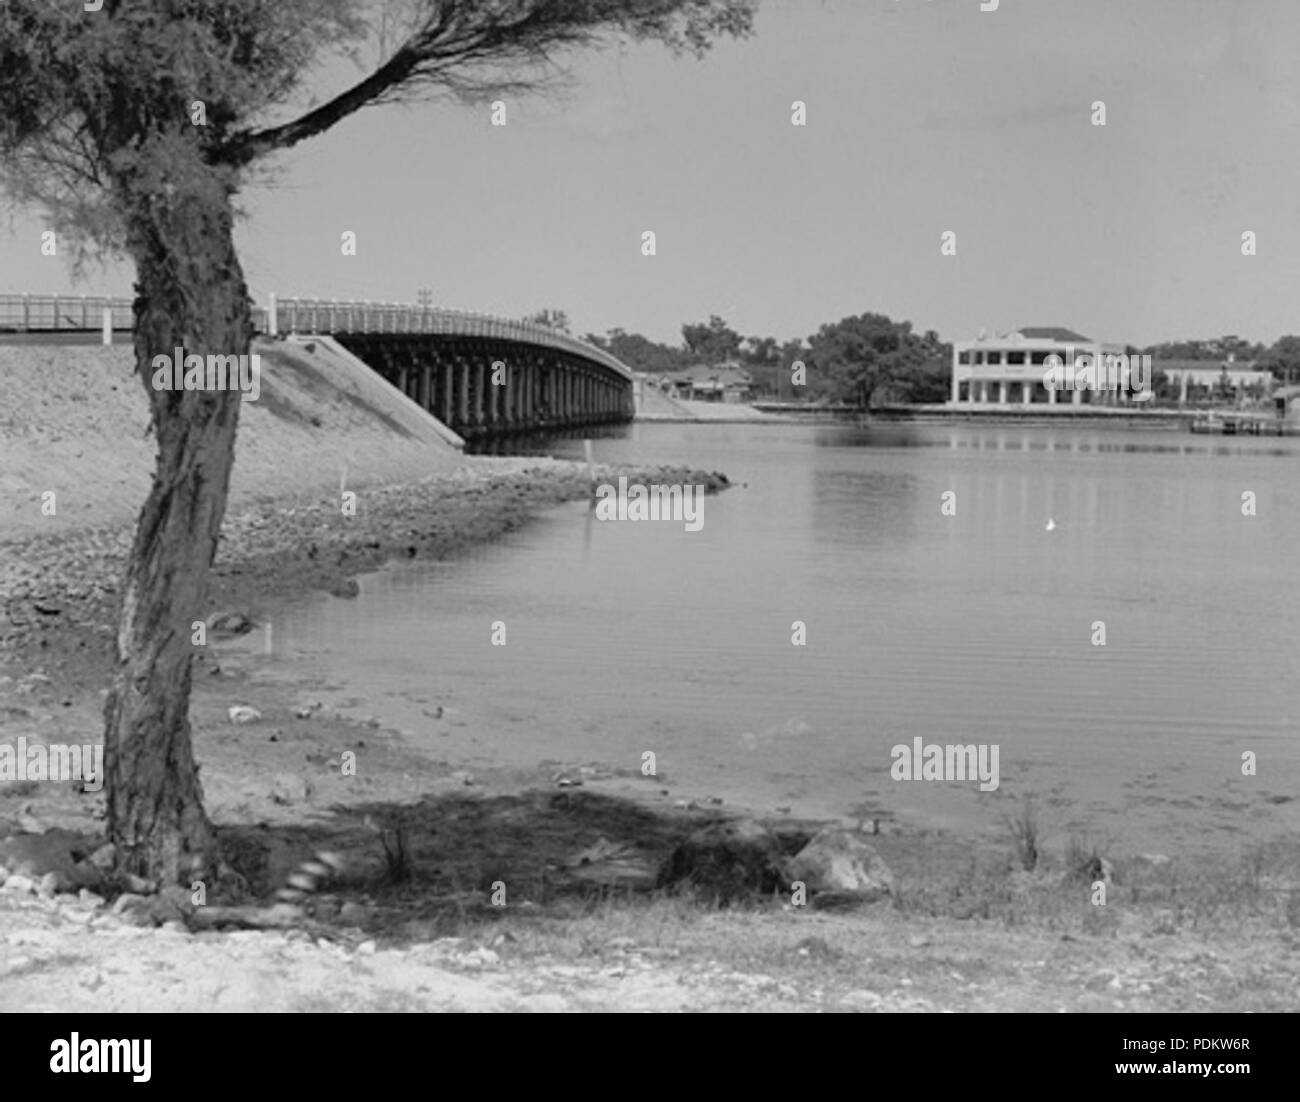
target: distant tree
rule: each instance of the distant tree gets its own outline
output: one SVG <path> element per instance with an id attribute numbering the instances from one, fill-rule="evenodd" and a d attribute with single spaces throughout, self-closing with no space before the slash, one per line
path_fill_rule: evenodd
<path id="1" fill-rule="evenodd" d="M 1300 381 L 1300 336 L 1287 335 L 1280 338 L 1260 356 L 1259 366 L 1271 371 L 1275 377 L 1287 385 L 1294 381 Z"/>
<path id="2" fill-rule="evenodd" d="M 749 33 L 755 0 L 277 0 L 108 0 L 91 12 L 74 0 L 8 0 L 0 10 L 0 186 L 19 202 L 35 202 L 84 255 L 125 254 L 136 266 L 134 358 L 147 397 L 158 460 L 151 490 L 142 510 L 122 592 L 118 671 L 105 710 L 107 829 L 121 870 L 168 884 L 217 877 L 222 868 L 214 831 L 204 808 L 190 738 L 191 622 L 202 617 L 226 504 L 241 400 L 239 391 L 157 390 L 150 386 L 152 357 L 179 348 L 196 355 L 247 355 L 253 333 L 250 299 L 234 241 L 236 197 L 263 159 L 319 135 L 366 106 L 426 95 L 474 100 L 535 90 L 569 52 L 623 36 L 701 55 L 716 36 Z M 318 69 L 373 48 L 380 61 L 357 82 L 300 113 L 293 110 Z"/>
<path id="3" fill-rule="evenodd" d="M 1150 383 L 1152 393 L 1156 401 L 1178 400 L 1181 393 L 1181 386 L 1178 380 L 1169 376 L 1166 372 L 1153 366 Z"/>
<path id="4" fill-rule="evenodd" d="M 707 323 L 682 325 L 682 334 L 686 349 L 697 362 L 712 364 L 739 359 L 742 339 L 739 333 L 728 326 L 722 318 L 712 314 Z"/>
<path id="5" fill-rule="evenodd" d="M 619 327 L 608 331 L 604 338 L 590 333 L 585 339 L 608 352 L 634 370 L 651 373 L 661 374 L 679 370 L 689 365 L 690 357 L 681 349 L 654 342 L 640 334 L 630 334 Z"/>
<path id="6" fill-rule="evenodd" d="M 547 308 L 523 317 L 524 322 L 541 325 L 566 334 L 570 333 L 570 324 L 568 316 L 565 311 Z"/>
<path id="7" fill-rule="evenodd" d="M 913 402 L 944 401 L 948 395 L 950 384 L 951 346 L 940 342 L 933 329 L 923 337 L 912 332 L 911 322 L 896 322 L 884 315 L 868 313 L 823 326 L 808 341 L 809 380 L 811 396 L 850 403 L 866 410 L 874 399 Z"/>
<path id="8" fill-rule="evenodd" d="M 741 362 L 748 366 L 770 366 L 776 362 L 779 351 L 779 342 L 773 337 L 750 336 L 743 339 L 740 351 L 741 355 Z"/>

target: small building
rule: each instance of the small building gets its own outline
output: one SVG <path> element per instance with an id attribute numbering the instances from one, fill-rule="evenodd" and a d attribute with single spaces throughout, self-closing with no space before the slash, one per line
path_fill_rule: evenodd
<path id="1" fill-rule="evenodd" d="M 1278 418 L 1284 420 L 1294 420 L 1300 416 L 1300 385 L 1276 389 L 1271 395 Z"/>
<path id="2" fill-rule="evenodd" d="M 1153 358 L 1153 373 L 1164 373 L 1170 384 L 1178 384 L 1180 405 L 1192 398 L 1220 393 L 1225 384 L 1231 389 L 1234 401 L 1240 402 L 1243 396 L 1252 393 L 1264 397 L 1271 395 L 1276 380 L 1270 371 L 1256 368 L 1252 361 L 1243 362 L 1207 360 L 1163 359 Z"/>
<path id="3" fill-rule="evenodd" d="M 713 365 L 700 364 L 663 376 L 663 387 L 672 397 L 684 399 L 733 403 L 748 402 L 752 397 L 753 381 L 749 372 L 736 363 L 724 363 Z"/>

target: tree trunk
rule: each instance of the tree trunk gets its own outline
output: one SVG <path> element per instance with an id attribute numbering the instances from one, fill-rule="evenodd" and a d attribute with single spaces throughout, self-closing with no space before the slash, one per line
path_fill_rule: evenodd
<path id="1" fill-rule="evenodd" d="M 248 293 L 234 248 L 230 197 L 219 189 L 202 187 L 185 199 L 155 194 L 131 205 L 127 242 L 137 266 L 134 345 L 137 370 L 147 393 L 158 451 L 153 486 L 141 513 L 123 592 L 115 683 L 105 706 L 105 745 L 109 838 L 117 847 L 118 869 L 166 884 L 211 878 L 219 867 L 214 833 L 203 806 L 189 723 L 193 622 L 206 619 L 207 581 L 226 507 L 241 398 L 239 390 L 155 390 L 152 358 L 182 348 L 182 355 L 247 355 L 252 332 Z"/>

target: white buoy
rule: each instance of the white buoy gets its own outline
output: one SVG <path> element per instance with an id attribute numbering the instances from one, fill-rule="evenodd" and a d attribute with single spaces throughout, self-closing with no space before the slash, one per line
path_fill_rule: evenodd
<path id="1" fill-rule="evenodd" d="M 1046 531 L 1053 531 L 1056 527 L 1054 520 L 1055 519 L 1049 518 L 1046 525 Z"/>

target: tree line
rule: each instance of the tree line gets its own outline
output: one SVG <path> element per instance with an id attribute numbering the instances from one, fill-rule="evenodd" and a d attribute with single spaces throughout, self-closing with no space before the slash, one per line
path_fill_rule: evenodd
<path id="1" fill-rule="evenodd" d="M 866 313 L 824 325 L 810 337 L 783 341 L 770 336 L 743 335 L 715 313 L 705 322 L 683 324 L 681 345 L 668 345 L 616 327 L 601 335 L 588 332 L 583 339 L 617 357 L 634 370 L 655 374 L 669 373 L 700 364 L 738 363 L 750 373 L 756 395 L 792 400 L 843 402 L 861 406 L 886 402 L 940 402 L 948 397 L 952 348 L 932 330 L 918 335 L 907 321 L 897 322 L 881 314 Z M 569 332 L 567 313 L 549 308 L 523 319 Z M 805 364 L 806 385 L 795 387 L 790 380 L 798 363 Z"/>
<path id="2" fill-rule="evenodd" d="M 950 397 L 952 346 L 932 330 L 917 334 L 910 321 L 895 321 L 882 314 L 866 313 L 823 325 L 810 337 L 781 341 L 771 336 L 743 335 L 715 313 L 705 322 L 683 324 L 680 345 L 665 344 L 616 327 L 601 335 L 588 332 L 582 339 L 611 353 L 634 370 L 655 374 L 669 373 L 700 364 L 738 363 L 750 373 L 757 397 L 844 403 L 865 408 L 884 404 L 944 402 Z M 1217 338 L 1163 342 L 1144 347 L 1126 346 L 1126 353 L 1152 356 L 1157 391 L 1172 385 L 1160 373 L 1160 363 L 1172 360 L 1202 360 L 1216 365 L 1231 360 L 1270 371 L 1281 383 L 1300 382 L 1300 336 L 1286 335 L 1269 345 L 1228 335 Z M 524 319 L 570 332 L 567 314 L 559 310 L 543 310 Z M 806 385 L 795 387 L 790 380 L 797 363 L 805 364 Z"/>

